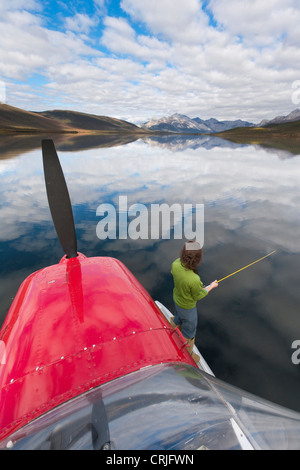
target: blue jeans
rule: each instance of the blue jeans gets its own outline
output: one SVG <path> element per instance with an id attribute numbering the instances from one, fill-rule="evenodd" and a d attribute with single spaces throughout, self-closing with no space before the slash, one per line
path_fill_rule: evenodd
<path id="1" fill-rule="evenodd" d="M 174 301 L 175 307 L 175 315 L 173 319 L 173 322 L 178 325 L 181 325 L 182 329 L 182 333 L 184 337 L 191 339 L 195 337 L 196 333 L 197 323 L 198 319 L 196 306 L 191 309 L 186 309 L 179 307 Z"/>

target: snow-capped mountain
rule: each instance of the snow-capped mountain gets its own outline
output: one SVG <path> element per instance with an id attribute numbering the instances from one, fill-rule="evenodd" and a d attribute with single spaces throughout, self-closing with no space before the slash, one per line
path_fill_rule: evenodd
<path id="1" fill-rule="evenodd" d="M 205 133 L 210 132 L 210 128 L 203 123 L 198 123 L 192 119 L 187 116 L 176 113 L 169 117 L 164 117 L 160 119 L 153 119 L 143 125 L 142 127 L 153 130 L 159 130 L 173 132 L 193 132 L 197 133 L 201 132 Z"/>
<path id="2" fill-rule="evenodd" d="M 198 117 L 196 118 L 190 118 L 185 115 L 176 113 L 168 117 L 164 117 L 160 119 L 153 119 L 142 125 L 141 127 L 151 130 L 172 132 L 189 133 L 211 133 L 224 131 L 236 127 L 250 127 L 254 124 L 241 120 L 229 121 L 219 121 L 213 118 L 207 120 L 203 120 Z"/>

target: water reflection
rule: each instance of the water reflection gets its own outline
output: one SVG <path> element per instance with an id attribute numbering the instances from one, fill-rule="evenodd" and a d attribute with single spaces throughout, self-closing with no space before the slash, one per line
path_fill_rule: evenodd
<path id="1" fill-rule="evenodd" d="M 134 134 L 108 134 L 104 135 L 98 134 L 55 134 L 53 135 L 49 134 L 26 135 L 18 134 L 13 137 L 8 135 L 6 136 L 1 136 L 0 145 L 0 159 L 8 159 L 33 150 L 40 148 L 42 139 L 51 139 L 55 140 L 57 149 L 61 151 L 77 151 L 86 150 L 94 148 L 102 148 L 123 145 L 136 140 L 140 137 Z"/>
<path id="2" fill-rule="evenodd" d="M 205 136 L 182 139 L 175 135 L 171 140 L 156 136 L 133 140 L 125 145 L 120 139 L 107 141 L 95 136 L 53 136 L 66 177 L 72 200 L 78 239 L 78 250 L 89 256 L 109 255 L 121 259 L 155 299 L 159 300 L 172 310 L 173 306 L 170 267 L 173 260 L 177 257 L 182 244 L 182 240 L 99 240 L 96 235 L 97 218 L 96 211 L 100 203 L 111 203 L 117 207 L 119 195 L 126 195 L 129 203 L 205 204 L 205 227 L 204 258 L 200 276 L 205 283 L 228 274 L 273 250 L 279 250 L 276 255 L 224 282 L 213 293 L 198 304 L 199 320 L 197 343 L 216 375 L 251 392 L 293 408 L 300 410 L 297 395 L 299 368 L 291 362 L 293 340 L 300 338 L 299 293 L 297 276 L 300 258 L 299 235 L 300 170 L 298 158 L 283 158 L 282 154 L 254 146 L 243 146 Z M 1 139 L 1 153 L 6 158 L 0 161 L 0 221 L 0 260 L 1 324 L 21 281 L 33 271 L 57 262 L 62 255 L 51 220 L 44 184 L 40 144 L 41 136 Z"/>
<path id="3" fill-rule="evenodd" d="M 156 146 L 175 151 L 183 151 L 187 149 L 198 149 L 201 147 L 207 149 L 212 149 L 216 147 L 230 148 L 234 149 L 249 146 L 249 144 L 236 143 L 229 140 L 225 140 L 216 136 L 204 135 L 191 135 L 160 135 L 145 137 L 143 140 L 152 146 Z M 300 153 L 295 147 L 292 152 L 288 147 L 289 142 L 280 143 L 279 148 L 257 144 L 251 146 L 259 149 L 263 149 L 267 152 L 274 153 L 281 159 L 292 158 Z"/>
<path id="4" fill-rule="evenodd" d="M 235 149 L 249 146 L 248 144 L 235 143 L 215 136 L 205 135 L 196 135 L 192 134 L 188 135 L 178 134 L 170 135 L 151 135 L 142 137 L 138 134 L 83 134 L 55 134 L 53 135 L 49 134 L 26 135 L 18 134 L 14 136 L 1 136 L 0 145 L 0 159 L 6 159 L 40 148 L 41 140 L 51 138 L 55 140 L 56 146 L 59 151 L 81 151 L 98 148 L 108 148 L 123 145 L 140 140 L 153 147 L 158 147 L 176 152 L 191 149 L 212 149 L 219 147 L 230 149 Z M 257 144 L 251 146 L 258 149 L 262 148 L 267 152 L 278 155 L 279 159 L 291 158 L 298 155 L 297 151 L 292 152 L 285 148 L 285 144 L 281 143 L 280 148 L 272 148 Z"/>

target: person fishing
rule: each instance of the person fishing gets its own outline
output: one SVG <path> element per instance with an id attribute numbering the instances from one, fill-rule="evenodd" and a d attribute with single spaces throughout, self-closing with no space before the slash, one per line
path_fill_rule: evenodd
<path id="1" fill-rule="evenodd" d="M 198 267 L 202 260 L 202 256 L 203 252 L 199 243 L 195 241 L 190 241 L 185 243 L 181 250 L 180 255 L 172 264 L 171 273 L 173 277 L 174 281 L 173 298 L 175 306 L 175 314 L 170 321 L 173 328 L 179 327 L 188 344 L 187 349 L 196 363 L 200 360 L 199 355 L 193 353 L 198 318 L 196 305 L 197 301 L 205 297 L 210 291 L 218 286 L 218 281 L 214 281 L 209 285 L 203 288 L 203 284 L 198 274 Z"/>

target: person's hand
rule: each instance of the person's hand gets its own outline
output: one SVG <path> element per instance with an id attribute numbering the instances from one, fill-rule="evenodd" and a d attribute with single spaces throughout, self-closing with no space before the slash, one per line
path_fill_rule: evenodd
<path id="1" fill-rule="evenodd" d="M 218 287 L 218 281 L 216 280 L 214 281 L 204 288 L 208 291 L 206 292 L 210 292 L 213 289 L 217 287 Z"/>
<path id="2" fill-rule="evenodd" d="M 216 280 L 214 281 L 210 284 L 210 285 L 213 290 L 214 288 L 218 287 L 218 281 Z"/>

